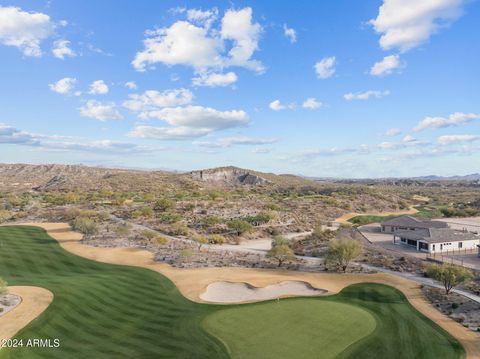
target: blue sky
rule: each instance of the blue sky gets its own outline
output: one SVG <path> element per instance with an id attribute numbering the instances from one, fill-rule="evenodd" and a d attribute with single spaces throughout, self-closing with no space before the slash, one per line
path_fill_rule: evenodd
<path id="1" fill-rule="evenodd" d="M 409 0 L 304 2 L 300 5 L 285 1 L 160 1 L 0 1 L 0 99 L 0 162 L 62 163 L 185 170 L 230 165 L 278 173 L 294 173 L 312 176 L 361 177 L 415 176 L 431 174 L 452 175 L 478 172 L 480 141 L 480 47 L 480 5 L 478 1 L 447 0 L 427 1 Z"/>

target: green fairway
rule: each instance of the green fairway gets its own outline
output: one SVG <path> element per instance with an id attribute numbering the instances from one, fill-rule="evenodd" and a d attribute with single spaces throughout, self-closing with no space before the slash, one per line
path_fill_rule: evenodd
<path id="1" fill-rule="evenodd" d="M 296 358 L 300 359 L 319 358 L 334 358 L 351 344 L 369 334 L 375 329 L 376 323 L 375 318 L 366 311 L 357 307 L 337 302 L 314 299 L 300 299 L 298 300 L 285 300 L 223 310 L 208 316 L 204 322 L 205 327 L 213 334 L 225 341 L 235 359 L 262 358 Z"/>
<path id="2" fill-rule="evenodd" d="M 338 295 L 328 297 L 287 299 L 254 304 L 227 306 L 196 304 L 185 299 L 168 279 L 155 272 L 139 268 L 103 264 L 72 255 L 65 251 L 41 229 L 30 227 L 0 227 L 0 275 L 12 285 L 34 285 L 50 289 L 56 297 L 45 312 L 18 334 L 16 338 L 60 338 L 61 346 L 57 349 L 42 348 L 4 349 L 0 351 L 0 358 L 99 358 L 223 358 L 232 357 L 267 358 L 275 351 L 275 358 L 411 358 L 461 358 L 464 350 L 452 337 L 412 308 L 401 293 L 394 289 L 383 285 L 365 284 L 348 287 Z"/>

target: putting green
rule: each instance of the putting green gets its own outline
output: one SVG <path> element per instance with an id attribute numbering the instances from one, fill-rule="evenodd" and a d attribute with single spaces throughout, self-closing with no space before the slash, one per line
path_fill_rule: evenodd
<path id="1" fill-rule="evenodd" d="M 317 358 L 390 358 L 455 359 L 464 357 L 464 350 L 455 339 L 412 307 L 401 292 L 391 287 L 377 284 L 360 284 L 349 286 L 337 295 L 314 298 L 297 298 L 243 305 L 210 305 L 191 302 L 182 296 L 172 282 L 158 273 L 142 268 L 99 263 L 68 253 L 42 229 L 25 226 L 0 227 L 0 275 L 12 285 L 30 285 L 46 288 L 54 294 L 53 302 L 42 314 L 17 334 L 16 338 L 25 342 L 29 339 L 58 339 L 61 347 L 25 347 L 0 349 L 0 359 L 45 358 L 51 359 L 116 358 L 153 358 L 212 359 L 234 357 L 262 358 L 274 352 L 276 359 Z"/>
<path id="2" fill-rule="evenodd" d="M 355 306 L 336 302 L 311 299 L 299 299 L 295 300 L 284 300 L 222 310 L 208 316 L 203 323 L 206 329 L 225 343 L 234 359 L 247 359 L 251 358 L 264 359 L 290 358 L 303 359 L 318 358 L 321 354 L 321 358 L 334 358 L 351 344 L 368 335 L 375 329 L 376 323 L 375 318 L 367 311 Z"/>

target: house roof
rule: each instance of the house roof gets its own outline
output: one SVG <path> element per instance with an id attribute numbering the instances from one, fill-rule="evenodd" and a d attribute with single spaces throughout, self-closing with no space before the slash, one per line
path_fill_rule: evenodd
<path id="1" fill-rule="evenodd" d="M 382 222 L 382 225 L 393 226 L 403 227 L 418 228 L 448 228 L 447 223 L 439 221 L 425 220 L 421 220 L 411 216 L 402 216 L 396 217 Z"/>
<path id="2" fill-rule="evenodd" d="M 427 228 L 422 230 L 414 231 L 396 231 L 394 236 L 415 240 L 420 240 L 431 243 L 457 242 L 461 241 L 476 240 L 480 241 L 480 236 L 474 234 L 470 232 L 466 232 L 454 230 L 449 228 Z"/>

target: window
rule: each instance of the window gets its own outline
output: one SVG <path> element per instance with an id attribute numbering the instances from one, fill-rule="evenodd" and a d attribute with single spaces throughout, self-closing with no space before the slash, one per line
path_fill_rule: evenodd
<path id="1" fill-rule="evenodd" d="M 435 244 L 433 244 L 432 247 L 432 251 L 435 251 Z"/>
<path id="2" fill-rule="evenodd" d="M 463 246 L 463 243 L 462 242 L 458 242 L 458 247 L 460 250 Z"/>

